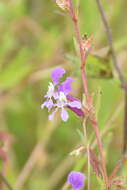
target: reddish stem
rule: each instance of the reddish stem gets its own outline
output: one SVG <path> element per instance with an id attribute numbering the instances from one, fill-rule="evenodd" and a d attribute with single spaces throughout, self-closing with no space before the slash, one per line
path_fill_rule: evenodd
<path id="1" fill-rule="evenodd" d="M 0 157 L 2 158 L 3 162 L 3 169 L 2 173 L 3 177 L 5 176 L 6 166 L 7 161 L 6 154 L 3 150 L 0 149 Z M 2 180 L 1 186 L 1 190 L 4 190 L 5 184 L 4 180 L 3 182 Z"/>
<path id="2" fill-rule="evenodd" d="M 84 52 L 82 46 L 82 40 L 81 40 L 79 28 L 77 18 L 75 16 L 74 10 L 72 4 L 72 0 L 69 0 L 70 3 L 69 12 L 71 16 L 75 26 L 75 29 L 79 45 L 80 50 L 81 62 L 81 69 L 83 82 L 85 95 L 86 97 L 87 103 L 91 113 L 91 122 L 94 128 L 97 140 L 98 146 L 99 149 L 101 162 L 103 170 L 105 182 L 107 187 L 107 190 L 109 190 L 108 182 L 108 178 L 105 164 L 103 153 L 102 147 L 101 140 L 99 133 L 98 126 L 94 116 L 94 114 L 90 101 L 89 97 L 87 84 L 85 71 L 84 68 L 86 62 L 86 58 L 87 56 Z"/>

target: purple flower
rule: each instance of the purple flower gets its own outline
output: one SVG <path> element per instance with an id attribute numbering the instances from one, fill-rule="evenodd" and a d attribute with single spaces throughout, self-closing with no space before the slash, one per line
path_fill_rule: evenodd
<path id="1" fill-rule="evenodd" d="M 58 67 L 54 69 L 53 70 L 51 76 L 52 80 L 55 86 L 56 85 L 59 83 L 59 79 L 63 76 L 64 73 L 65 75 L 65 70 L 63 68 L 59 67 Z"/>
<path id="2" fill-rule="evenodd" d="M 54 115 L 58 110 L 59 108 L 61 111 L 61 118 L 63 121 L 67 121 L 69 116 L 65 108 L 67 108 L 67 107 L 73 110 L 73 109 L 75 110 L 76 109 L 81 110 L 81 105 L 82 107 L 81 101 L 76 99 L 77 98 L 70 100 L 66 97 L 70 95 L 68 94 L 72 91 L 71 84 L 74 80 L 73 78 L 69 77 L 67 77 L 65 81 L 60 84 L 59 79 L 65 74 L 65 70 L 63 68 L 59 67 L 58 67 L 54 69 L 53 70 L 51 76 L 53 82 L 50 82 L 48 88 L 47 94 L 44 97 L 48 99 L 41 105 L 42 110 L 45 107 L 47 107 L 49 113 L 52 108 L 55 108 L 53 112 L 49 115 L 49 120 L 53 120 L 54 116 Z"/>
<path id="3" fill-rule="evenodd" d="M 79 172 L 71 171 L 68 176 L 68 181 L 72 186 L 74 190 L 79 190 L 83 187 L 84 183 L 84 181 L 85 175 L 83 173 Z"/>
<path id="4" fill-rule="evenodd" d="M 66 81 L 62 82 L 62 83 L 58 88 L 59 91 L 64 92 L 65 95 L 69 94 L 72 90 L 71 85 L 71 83 L 75 80 L 73 78 L 69 77 L 67 77 Z"/>

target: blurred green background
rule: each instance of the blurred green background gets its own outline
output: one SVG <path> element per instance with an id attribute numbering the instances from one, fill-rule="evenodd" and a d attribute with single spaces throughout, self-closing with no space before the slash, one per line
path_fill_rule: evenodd
<path id="1" fill-rule="evenodd" d="M 64 124 L 60 119 L 58 114 L 53 122 L 48 120 L 48 114 L 46 109 L 42 110 L 40 108 L 44 100 L 44 96 L 47 90 L 48 82 L 51 81 L 51 70 L 57 66 L 61 66 L 65 68 L 68 75 L 77 78 L 73 84 L 73 94 L 79 98 L 82 98 L 83 91 L 82 82 L 80 74 L 79 60 L 76 54 L 73 41 L 75 34 L 73 24 L 66 12 L 62 12 L 53 0 L 1 0 L 0 3 L 0 124 L 1 130 L 11 134 L 12 142 L 7 151 L 7 158 L 8 160 L 6 174 L 7 179 L 14 189 L 31 190 L 59 190 L 64 186 L 69 171 L 73 169 L 85 172 L 87 179 L 87 165 L 85 157 L 73 158 L 68 155 L 75 147 L 81 143 L 81 139 L 78 130 L 82 131 L 82 127 L 81 120 L 73 113 L 69 109 L 70 120 Z M 124 110 L 124 93 L 120 86 L 118 77 L 112 63 L 112 59 L 108 50 L 108 43 L 104 28 L 96 5 L 96 1 L 90 0 L 79 1 L 80 8 L 79 21 L 82 36 L 84 33 L 94 36 L 93 53 L 100 57 L 90 55 L 88 59 L 87 70 L 89 93 L 95 92 L 95 103 L 96 101 L 97 91 L 100 86 L 102 90 L 101 103 L 99 113 L 99 130 L 104 132 L 102 140 L 108 173 L 110 174 L 116 163 L 122 156 L 123 132 Z M 103 7 L 108 20 L 120 67 L 127 79 L 127 24 L 126 20 L 127 16 L 127 1 L 123 0 L 102 0 Z M 92 168 L 91 170 L 91 188 L 98 189 L 100 183 L 94 175 Z M 88 122 L 88 133 L 89 137 L 93 142 L 95 138 L 92 127 Z M 124 169 L 120 175 L 127 175 Z M 97 147 L 95 150 L 98 156 L 99 156 Z M 87 181 L 84 189 L 87 188 Z M 72 1 L 76 4 L 78 1 Z"/>

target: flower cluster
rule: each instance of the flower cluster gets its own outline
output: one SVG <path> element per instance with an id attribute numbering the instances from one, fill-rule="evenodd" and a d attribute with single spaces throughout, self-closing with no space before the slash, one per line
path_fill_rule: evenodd
<path id="1" fill-rule="evenodd" d="M 51 76 L 52 80 L 53 81 L 49 83 L 47 94 L 43 97 L 47 98 L 46 100 L 41 106 L 42 110 L 45 107 L 47 107 L 49 113 L 52 109 L 54 109 L 52 113 L 49 116 L 49 120 L 53 120 L 54 116 L 54 115 L 58 110 L 59 108 L 61 111 L 61 118 L 63 121 L 67 121 L 69 116 L 65 108 L 67 107 L 71 109 L 75 112 L 77 111 L 79 115 L 83 115 L 83 114 L 81 110 L 82 105 L 80 101 L 69 94 L 72 91 L 71 84 L 74 80 L 73 78 L 69 77 L 67 77 L 65 81 L 61 83 L 60 84 L 59 79 L 65 74 L 65 70 L 63 68 L 59 67 L 53 69 Z"/>
<path id="2" fill-rule="evenodd" d="M 74 190 L 79 190 L 83 187 L 84 183 L 85 175 L 83 173 L 79 172 L 71 171 L 69 175 L 68 176 L 68 181 L 72 186 Z"/>

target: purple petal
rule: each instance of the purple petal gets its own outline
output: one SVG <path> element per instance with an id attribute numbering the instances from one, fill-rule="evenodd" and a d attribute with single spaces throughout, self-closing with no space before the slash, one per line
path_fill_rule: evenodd
<path id="1" fill-rule="evenodd" d="M 41 109 L 44 109 L 44 107 L 47 107 L 48 111 L 49 112 L 52 108 L 54 105 L 53 101 L 51 100 L 53 99 L 48 99 L 41 105 Z"/>
<path id="2" fill-rule="evenodd" d="M 61 119 L 65 122 L 68 120 L 69 116 L 67 112 L 64 108 L 62 108 L 61 115 Z"/>
<path id="3" fill-rule="evenodd" d="M 83 109 L 73 108 L 69 106 L 66 107 L 69 108 L 71 110 L 77 115 L 83 118 L 85 117 L 84 112 L 81 110 Z"/>
<path id="4" fill-rule="evenodd" d="M 71 85 L 71 83 L 76 79 L 70 78 L 72 77 L 67 77 L 66 81 L 62 82 L 60 86 L 59 85 L 58 90 L 64 92 L 65 95 L 69 94 L 72 90 Z"/>
<path id="5" fill-rule="evenodd" d="M 82 109 L 74 108 L 76 107 L 73 108 L 69 106 L 66 106 L 73 111 L 75 113 L 77 113 L 75 114 L 83 118 L 85 117 L 84 112 L 83 113 Z M 80 99 L 77 98 L 70 94 L 68 94 L 67 97 L 68 100 L 71 101 L 79 101 L 81 103 Z"/>
<path id="6" fill-rule="evenodd" d="M 78 108 L 79 110 L 82 106 L 81 102 L 77 101 L 71 101 L 73 102 L 69 102 L 68 105 L 69 106 L 73 108 Z"/>
<path id="7" fill-rule="evenodd" d="M 70 94 L 68 94 L 67 97 L 67 99 L 71 101 L 76 101 L 74 100 L 81 102 L 81 100 L 74 96 Z"/>
<path id="8" fill-rule="evenodd" d="M 49 120 L 53 120 L 54 118 L 54 114 L 57 112 L 58 108 L 57 108 L 52 112 L 53 113 L 49 115 Z"/>
<path id="9" fill-rule="evenodd" d="M 56 85 L 59 83 L 59 78 L 61 78 L 65 72 L 66 71 L 62 68 L 60 67 L 56 67 L 58 68 L 53 69 L 51 76 L 52 80 L 55 86 Z"/>
<path id="10" fill-rule="evenodd" d="M 56 90 L 56 93 L 55 91 L 53 96 L 56 101 L 57 98 L 58 100 L 59 94 Z"/>
<path id="11" fill-rule="evenodd" d="M 54 105 L 53 101 L 51 100 L 53 99 L 49 99 L 49 100 L 46 107 L 48 108 L 48 112 L 51 110 Z"/>
<path id="12" fill-rule="evenodd" d="M 72 173 L 71 171 L 69 175 L 68 176 L 68 181 L 72 186 L 74 189 L 75 190 L 80 190 L 80 188 L 82 188 L 84 184 L 84 180 L 85 176 L 83 173 L 79 172 L 72 171 Z"/>
<path id="13" fill-rule="evenodd" d="M 43 108 L 46 107 L 47 103 L 47 99 L 41 106 L 41 109 L 45 109 Z"/>

